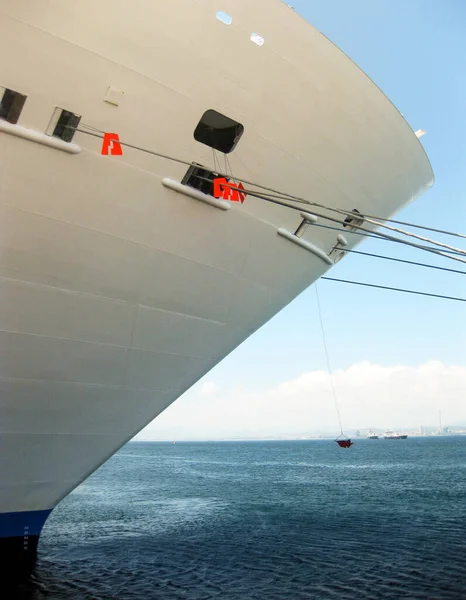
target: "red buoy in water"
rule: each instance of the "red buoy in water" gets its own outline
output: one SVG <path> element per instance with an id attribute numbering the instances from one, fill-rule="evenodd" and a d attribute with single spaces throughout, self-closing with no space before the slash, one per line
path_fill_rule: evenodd
<path id="1" fill-rule="evenodd" d="M 343 448 L 350 448 L 353 443 L 351 440 L 352 439 L 347 439 L 343 440 L 335 440 L 340 447 Z"/>

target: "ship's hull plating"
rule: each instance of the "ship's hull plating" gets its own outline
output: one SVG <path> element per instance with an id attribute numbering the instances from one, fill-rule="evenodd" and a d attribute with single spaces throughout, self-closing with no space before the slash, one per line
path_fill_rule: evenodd
<path id="1" fill-rule="evenodd" d="M 276 234 L 279 227 L 294 233 L 302 220 L 298 212 L 251 198 L 225 212 L 163 187 L 162 178 L 180 181 L 188 167 L 126 148 L 121 158 L 100 155 L 101 140 L 77 133 L 73 141 L 81 152 L 72 154 L 3 132 L 0 147 L 0 353 L 0 547 L 31 566 L 40 530 L 50 510 L 95 469 L 246 338 L 330 268 L 320 257 Z M 0 0 L 0 53 L 7 58 L 0 71 L 0 85 L 28 95 L 18 126 L 44 134 L 56 106 L 81 114 L 83 124 L 120 134 L 121 140 L 214 168 L 212 150 L 194 141 L 193 130 L 205 110 L 214 109 L 244 124 L 245 134 L 225 165 L 239 176 L 333 206 L 387 217 L 431 185 L 432 171 L 419 142 L 401 116 L 374 84 L 333 45 L 280 2 L 227 0 L 221 7 L 234 18 L 231 27 L 215 19 L 217 4 L 208 0 L 64 2 Z M 302 237 L 329 256 L 335 247 L 337 231 L 310 227 Z M 123 90 L 118 107 L 104 101 L 108 86 Z M 249 40 L 253 30 L 265 39 L 263 47 Z M 360 239 L 348 233 L 350 248 Z"/>
<path id="2" fill-rule="evenodd" d="M 40 511 L 25 511 L 0 514 L 0 530 L 2 534 L 0 538 L 0 560 L 2 576 L 2 593 L 8 588 L 8 582 L 14 582 L 30 573 L 35 563 L 40 533 L 45 522 L 52 510 L 42 510 Z"/>

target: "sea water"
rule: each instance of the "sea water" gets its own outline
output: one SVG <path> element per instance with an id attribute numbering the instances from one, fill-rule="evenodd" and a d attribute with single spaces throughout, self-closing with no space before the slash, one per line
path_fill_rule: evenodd
<path id="1" fill-rule="evenodd" d="M 332 441 L 129 443 L 55 508 L 42 533 L 36 576 L 16 597 L 24 599 L 156 600 L 291 600 L 466 599 L 466 435 L 388 440 L 359 440 L 349 449 L 341 449 Z"/>

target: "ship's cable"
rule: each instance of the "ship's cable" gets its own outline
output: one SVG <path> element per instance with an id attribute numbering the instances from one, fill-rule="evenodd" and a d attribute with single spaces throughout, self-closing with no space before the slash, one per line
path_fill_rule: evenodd
<path id="1" fill-rule="evenodd" d="M 278 199 L 285 199 L 302 204 L 315 207 L 345 215 L 354 219 L 355 214 L 349 210 L 331 207 L 294 195 L 279 191 L 273 188 L 234 176 L 235 180 L 272 193 L 270 194 L 257 196 L 267 200 L 272 201 L 272 194 L 276 194 Z M 158 152 L 139 146 L 120 141 L 120 145 L 146 153 L 164 159 L 188 166 L 192 166 L 192 162 L 181 159 Z M 88 135 L 102 139 L 104 132 L 88 125 L 80 124 L 80 127 L 76 127 L 66 126 L 76 131 Z M 380 227 L 388 227 L 381 222 L 387 223 L 396 221 L 382 217 L 376 217 L 361 215 L 365 220 Z M 466 235 L 458 233 L 441 230 L 436 230 L 440 233 L 447 235 L 452 235 L 466 239 Z M 424 241 L 448 247 L 448 245 L 426 238 Z M 412 226 L 420 229 L 424 228 L 422 225 L 406 223 L 407 226 Z M 461 254 L 466 254 L 466 250 L 452 248 L 451 249 Z M 229 174 L 220 172 L 216 175 L 228 178 Z M 408 235 L 417 236 L 411 232 L 399 231 L 404 235 Z M 247 195 L 253 195 L 253 191 L 249 191 Z M 94 131 L 82 129 L 83 126 Z M 432 231 L 436 231 L 432 228 L 426 228 Z M 298 209 L 298 207 L 288 206 L 292 208 Z M 206 167 L 206 171 L 210 171 L 210 169 Z"/>
<path id="2" fill-rule="evenodd" d="M 408 222 L 385 218 L 372 216 L 373 215 L 366 215 L 367 217 L 378 220 L 411 227 L 432 232 L 437 233 L 444 235 L 456 237 L 466 239 L 466 234 L 439 229 L 428 226 L 416 224 Z"/>
<path id="3" fill-rule="evenodd" d="M 271 188 L 252 182 L 240 178 L 234 177 L 235 180 L 240 181 L 249 185 L 273 192 L 265 194 L 261 192 L 260 194 L 255 190 L 245 189 L 243 193 L 280 204 L 279 200 L 290 201 L 315 207 L 345 215 L 347 217 L 355 218 L 359 216 L 352 211 L 332 207 L 283 192 L 279 192 Z M 382 228 L 386 228 L 397 232 L 407 236 L 419 239 L 447 249 L 461 255 L 466 255 L 466 250 L 452 246 L 424 236 L 420 236 L 411 232 L 385 225 L 383 222 L 390 222 L 390 219 L 366 216 L 361 214 L 361 219 Z M 446 235 L 450 234 L 466 239 L 466 235 L 440 230 L 438 231 Z M 298 210 L 300 208 L 287 204 L 282 205 Z M 332 220 L 327 215 L 320 215 L 322 218 Z M 371 231 L 359 226 L 357 227 L 364 231 Z M 423 227 L 419 225 L 412 225 L 418 228 L 422 229 Z M 227 174 L 217 173 L 219 175 L 228 177 Z M 334 218 L 334 221 L 340 222 Z M 223 186 L 228 188 L 228 185 Z"/>
<path id="4" fill-rule="evenodd" d="M 220 160 L 218 160 L 218 167 L 217 165 L 217 161 L 216 152 L 214 148 L 212 148 L 213 158 L 214 169 L 215 171 L 220 170 Z"/>
<path id="5" fill-rule="evenodd" d="M 352 249 L 341 248 L 341 250 L 346 253 L 350 253 L 355 254 L 381 259 L 422 267 L 464 275 L 466 275 L 466 271 L 458 270 L 420 262 L 407 260 L 394 257 L 365 252 Z"/>
<path id="6" fill-rule="evenodd" d="M 321 308 L 319 296 L 317 283 L 315 283 L 315 288 L 319 318 L 323 342 L 326 359 L 327 366 L 331 387 L 333 397 L 339 424 L 340 430 L 340 435 L 343 436 L 343 431 L 340 412 L 338 404 L 336 392 L 332 373 L 328 350 Z"/>
<path id="7" fill-rule="evenodd" d="M 380 241 L 390 242 L 404 244 L 404 240 L 391 239 L 387 239 L 377 232 L 368 233 L 360 232 L 355 230 L 348 232 L 347 230 L 340 227 L 336 227 L 319 223 L 313 223 L 313 227 L 322 228 L 338 232 L 354 235 L 358 235 L 367 238 L 371 238 Z M 415 245 L 414 247 L 422 250 L 429 251 L 440 256 L 449 258 L 458 254 L 454 251 L 440 250 L 434 247 L 421 245 Z M 466 262 L 461 257 L 460 258 L 460 262 Z M 348 249 L 341 248 L 342 251 Z"/>
<path id="8" fill-rule="evenodd" d="M 313 223 L 313 227 L 318 227 L 332 230 L 347 234 L 349 233 L 366 237 L 408 245 L 421 250 L 428 251 L 443 257 L 450 258 L 455 255 L 462 256 L 463 251 L 459 252 L 456 250 L 443 250 L 441 251 L 437 248 L 420 244 L 413 243 L 384 233 L 368 229 L 355 225 L 350 230 L 344 229 L 345 223 L 332 217 L 313 211 L 313 215 L 322 219 L 331 221 L 340 225 L 340 228 L 321 224 L 322 223 Z M 278 199 L 280 197 L 260 194 L 253 190 L 248 189 L 244 189 L 243 192 L 248 195 L 288 208 L 301 211 L 301 207 L 297 207 L 284 200 Z M 197 179 L 207 182 L 212 181 L 206 177 L 198 176 Z M 224 182 L 223 187 L 228 188 L 235 189 L 235 186 Z M 466 259 L 459 258 L 458 260 L 466 264 Z M 355 227 L 362 230 L 357 231 Z M 354 218 L 354 213 L 351 214 Z"/>
<path id="9" fill-rule="evenodd" d="M 300 197 L 278 191 L 272 188 L 234 176 L 235 181 L 240 181 L 244 184 L 250 185 L 272 193 L 265 194 L 252 190 L 243 190 L 246 194 L 296 210 L 300 210 L 299 206 L 289 204 L 290 201 L 319 208 L 344 215 L 353 219 L 359 217 L 352 211 L 330 207 L 319 203 L 313 202 Z M 364 228 L 359 225 L 352 225 L 351 233 L 403 244 L 461 262 L 466 262 L 460 255 L 465 255 L 466 251 L 456 248 L 413 234 L 414 237 L 418 237 L 424 241 L 440 245 L 446 249 L 441 251 L 435 248 L 407 241 L 390 235 Z M 466 298 L 460 298 L 405 289 L 327 277 L 322 277 L 322 279 L 350 284 L 438 298 L 457 301 L 466 302 Z M 193 166 L 191 162 L 157 152 L 135 145 L 120 141 L 120 145 L 188 166 Z M 82 126 L 94 131 L 87 131 L 78 127 L 71 127 L 74 131 L 102 139 L 104 132 L 91 126 L 82 124 Z M 390 222 L 397 222 L 392 219 L 368 217 L 364 215 L 360 215 L 363 221 L 366 220 L 379 227 L 387 227 L 379 221 Z M 325 215 L 313 213 L 320 217 L 337 223 L 341 226 L 345 225 L 340 221 Z M 462 238 L 466 237 L 462 234 L 440 230 L 435 231 L 447 235 L 454 235 Z M 321 225 L 320 226 L 348 233 L 348 230 Z M 216 173 L 216 175 L 228 178 L 231 176 L 227 173 Z M 423 229 L 422 226 L 403 222 L 403 224 Z M 404 236 L 412 233 L 399 230 Z M 434 232 L 434 228 L 425 228 Z M 206 171 L 212 171 L 206 167 Z"/>
<path id="10" fill-rule="evenodd" d="M 228 174 L 229 172 L 229 176 L 232 178 L 233 178 L 233 174 L 231 165 L 229 159 L 228 154 L 225 153 L 224 155 L 227 168 L 225 169 Z"/>
<path id="11" fill-rule="evenodd" d="M 415 238 L 455 252 L 459 254 L 466 255 L 466 250 L 429 238 L 389 225 L 383 224 L 384 219 L 378 219 L 370 217 L 366 215 L 361 215 L 361 219 L 366 222 L 376 225 L 378 227 L 384 228 L 401 234 L 406 236 Z M 331 208 L 321 204 L 314 204 L 315 206 L 343 214 L 347 216 L 357 216 L 353 213 L 341 209 Z M 285 199 L 289 195 L 280 195 L 275 197 Z M 323 218 L 329 218 L 325 216 L 319 215 Z M 245 193 L 248 193 L 245 189 Z"/>
<path id="12" fill-rule="evenodd" d="M 358 228 L 348 231 L 345 229 L 335 229 L 338 231 L 349 233 L 354 233 L 368 237 L 374 237 L 397 243 L 399 243 L 455 260 L 466 264 L 466 258 L 462 258 L 464 252 L 466 256 L 466 252 L 452 247 L 450 249 L 442 250 L 429 246 L 423 245 L 396 237 L 385 233 L 368 229 L 359 225 L 352 225 L 352 228 Z M 267 195 L 260 194 L 253 190 L 248 189 L 244 189 L 242 193 L 279 205 L 297 210 L 302 209 L 291 204 L 286 198 L 280 197 L 271 197 Z M 318 217 L 338 224 L 343 227 L 344 223 L 338 219 L 313 211 L 312 214 Z M 224 183 L 224 187 L 234 187 Z M 356 216 L 353 212 L 349 214 L 354 218 Z M 314 225 L 319 227 L 319 224 Z"/>
<path id="13" fill-rule="evenodd" d="M 432 297 L 439 299 L 449 300 L 462 302 L 466 302 L 466 298 L 459 297 L 455 297 L 439 294 L 430 293 L 407 289 L 402 288 L 398 288 L 390 286 L 385 286 L 363 282 L 356 281 L 329 277 L 323 276 L 319 279 L 355 285 L 368 287 L 399 292 Z"/>
<path id="14" fill-rule="evenodd" d="M 381 223 L 382 219 L 378 220 L 373 219 L 361 214 L 361 220 L 392 231 L 436 245 L 456 254 L 466 256 L 466 250 L 459 248 L 422 236 L 397 228 Z M 255 196 L 262 199 L 277 203 L 281 200 L 287 201 L 289 199 L 296 202 L 302 203 L 304 200 L 295 198 L 287 194 L 274 195 L 268 194 L 258 194 L 253 190 L 245 189 L 244 193 L 248 195 Z M 339 213 L 355 218 L 360 217 L 352 212 L 341 209 L 332 208 L 318 203 L 312 203 L 312 206 Z M 359 225 L 352 225 L 352 227 L 356 227 L 362 231 L 374 233 L 379 236 L 391 237 L 388 235 L 365 228 Z M 313 211 L 313 214 L 321 218 L 342 224 L 340 220 Z M 402 243 L 410 244 L 406 240 Z M 306 204 L 310 201 L 305 201 Z M 292 207 L 292 205 L 287 206 Z"/>

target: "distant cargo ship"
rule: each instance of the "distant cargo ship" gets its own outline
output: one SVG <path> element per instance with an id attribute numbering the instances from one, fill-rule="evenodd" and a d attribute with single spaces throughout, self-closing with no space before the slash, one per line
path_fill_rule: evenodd
<path id="1" fill-rule="evenodd" d="M 384 439 L 407 439 L 408 435 L 406 434 L 400 434 L 391 430 L 386 430 L 384 435 Z"/>

